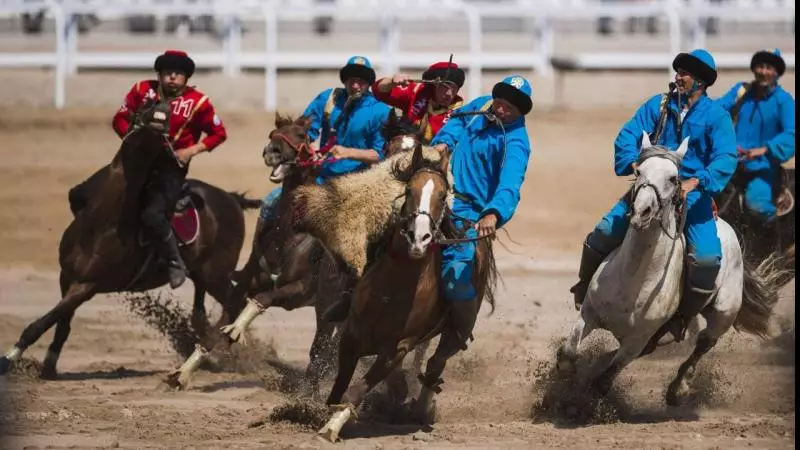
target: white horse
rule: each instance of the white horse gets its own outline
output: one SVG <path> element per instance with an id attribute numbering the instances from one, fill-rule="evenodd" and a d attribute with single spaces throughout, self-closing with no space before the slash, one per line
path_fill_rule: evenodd
<path id="1" fill-rule="evenodd" d="M 674 153 L 661 146 L 653 146 L 645 132 L 632 195 L 630 225 L 620 247 L 610 253 L 594 274 L 577 319 L 567 340 L 558 351 L 557 368 L 563 373 L 574 373 L 580 341 L 597 328 L 605 329 L 614 334 L 620 345 L 608 367 L 593 381 L 593 388 L 603 396 L 609 391 L 616 376 L 629 364 L 640 355 L 654 335 L 678 309 L 683 286 L 685 243 L 683 235 L 683 220 L 686 208 L 682 201 L 679 167 L 688 146 L 688 137 Z M 688 389 L 685 378 L 692 375 L 696 363 L 733 324 L 762 338 L 768 333 L 771 311 L 778 299 L 777 288 L 770 286 L 770 277 L 760 275 L 761 267 L 753 273 L 744 267 L 741 247 L 734 231 L 728 223 L 718 218 L 716 225 L 722 248 L 722 259 L 714 290 L 701 314 L 706 318 L 707 326 L 699 333 L 694 352 L 681 366 L 675 379 L 670 384 L 665 398 L 669 405 L 678 404 L 678 395 Z M 683 205 L 684 215 L 677 212 L 677 205 Z"/>

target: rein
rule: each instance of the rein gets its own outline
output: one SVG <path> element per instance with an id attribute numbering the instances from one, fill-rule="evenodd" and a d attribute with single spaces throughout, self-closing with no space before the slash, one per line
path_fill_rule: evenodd
<path id="1" fill-rule="evenodd" d="M 291 141 L 285 134 L 276 132 L 274 129 L 269 135 L 269 139 L 278 139 L 284 142 L 299 155 L 303 154 L 304 151 L 311 156 L 305 160 L 287 162 L 281 164 L 296 165 L 301 168 L 314 167 L 319 167 L 326 158 L 326 152 L 322 152 L 314 149 L 306 139 L 298 144 Z"/>
<path id="2" fill-rule="evenodd" d="M 432 231 L 434 238 L 431 244 L 442 245 L 449 245 L 461 243 L 474 242 L 489 238 L 494 238 L 496 235 L 496 231 L 485 236 L 481 236 L 472 238 L 446 238 L 444 234 L 441 230 L 441 224 L 449 210 L 451 216 L 454 216 L 446 206 L 442 211 L 438 218 L 434 218 L 429 212 L 418 209 L 408 214 L 399 217 L 399 221 L 406 224 L 420 216 L 427 216 L 433 224 Z M 446 176 L 439 171 L 427 168 L 422 168 L 416 173 L 423 172 L 432 173 L 442 177 L 445 182 L 448 192 L 450 188 Z M 401 232 L 409 244 L 413 244 L 408 236 L 407 230 L 404 225 Z M 462 217 L 456 217 L 472 226 L 474 222 Z M 405 192 L 395 198 L 393 204 L 396 204 L 397 200 L 406 196 Z"/>

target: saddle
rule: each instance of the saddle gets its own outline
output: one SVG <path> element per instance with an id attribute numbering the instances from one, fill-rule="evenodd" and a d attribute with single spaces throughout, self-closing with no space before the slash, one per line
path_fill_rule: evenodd
<path id="1" fill-rule="evenodd" d="M 201 201 L 197 195 L 191 191 L 191 188 L 187 182 L 183 184 L 181 196 L 177 202 L 171 220 L 171 224 L 173 232 L 176 236 L 179 247 L 185 247 L 194 243 L 199 235 L 200 229 L 200 224 L 198 208 L 198 203 Z M 139 244 L 143 247 L 150 244 L 149 240 L 141 230 L 139 233 Z"/>

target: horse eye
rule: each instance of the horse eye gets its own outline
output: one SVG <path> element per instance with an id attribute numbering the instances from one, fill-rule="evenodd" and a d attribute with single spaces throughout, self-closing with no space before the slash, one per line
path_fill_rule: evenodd
<path id="1" fill-rule="evenodd" d="M 633 174 L 636 178 L 637 177 L 641 174 L 640 173 L 638 169 L 634 169 Z"/>

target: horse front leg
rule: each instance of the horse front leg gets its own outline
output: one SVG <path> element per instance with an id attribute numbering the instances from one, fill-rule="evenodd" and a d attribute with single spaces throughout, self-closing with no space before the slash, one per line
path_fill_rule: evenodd
<path id="1" fill-rule="evenodd" d="M 635 359 L 638 357 L 646 345 L 652 333 L 648 333 L 624 338 L 620 342 L 620 346 L 614 355 L 608 367 L 597 377 L 593 380 L 592 387 L 595 392 L 601 396 L 606 396 L 610 390 L 615 379 L 621 371 Z"/>
<path id="2" fill-rule="evenodd" d="M 227 345 L 240 342 L 246 344 L 245 333 L 251 322 L 269 306 L 273 304 L 273 298 L 277 299 L 294 298 L 300 297 L 305 292 L 303 280 L 287 284 L 276 290 L 257 295 L 253 299 L 249 299 L 245 307 L 233 323 L 222 327 L 221 332 L 228 339 Z M 194 353 L 184 362 L 181 367 L 169 374 L 162 382 L 171 388 L 182 390 L 187 387 L 193 374 L 207 358 L 210 352 L 222 344 L 217 343 L 208 349 L 197 343 Z"/>
<path id="3" fill-rule="evenodd" d="M 32 345 L 47 331 L 54 325 L 58 324 L 53 342 L 49 348 L 43 368 L 42 375 L 48 379 L 56 376 L 56 364 L 62 348 L 70 333 L 70 323 L 76 309 L 85 302 L 92 298 L 94 294 L 94 283 L 72 283 L 67 287 L 62 287 L 63 299 L 46 314 L 26 327 L 14 347 L 4 356 L 0 358 L 0 375 L 7 374 L 13 363 L 20 360 L 24 351 Z"/>
<path id="4" fill-rule="evenodd" d="M 362 379 L 347 389 L 342 397 L 341 391 L 349 382 L 355 369 L 358 357 L 354 350 L 357 343 L 353 338 L 343 338 L 340 344 L 339 375 L 327 403 L 339 409 L 318 433 L 322 438 L 331 442 L 336 442 L 343 426 L 352 417 L 356 416 L 356 411 L 368 393 L 398 367 L 402 364 L 403 359 L 410 349 L 404 346 L 399 346 L 380 353 L 375 361 Z"/>
<path id="5" fill-rule="evenodd" d="M 571 376 L 578 372 L 575 363 L 578 357 L 578 349 L 581 341 L 589 335 L 596 327 L 596 323 L 591 303 L 585 302 L 582 306 L 579 314 L 566 341 L 559 347 L 556 357 L 556 368 L 561 374 Z"/>

